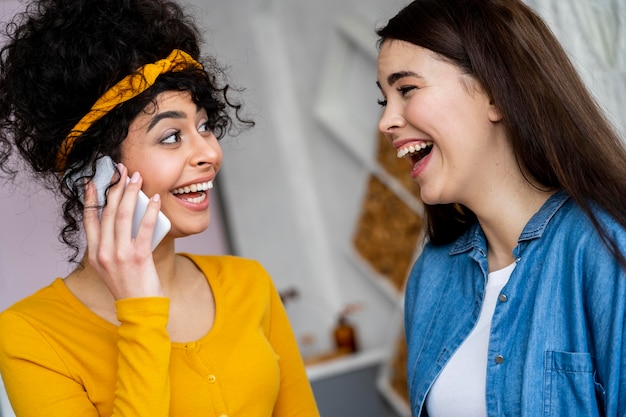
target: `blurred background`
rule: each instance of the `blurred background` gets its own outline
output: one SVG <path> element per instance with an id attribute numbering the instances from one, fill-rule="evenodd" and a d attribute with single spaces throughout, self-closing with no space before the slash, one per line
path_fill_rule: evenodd
<path id="1" fill-rule="evenodd" d="M 205 51 L 227 66 L 228 82 L 243 89 L 244 113 L 256 121 L 256 127 L 236 137 L 223 139 L 224 165 L 212 194 L 212 224 L 205 233 L 178 241 L 178 251 L 209 254 L 229 253 L 260 260 L 270 273 L 282 296 L 297 337 L 323 417 L 385 417 L 408 416 L 402 328 L 402 291 L 407 272 L 420 247 L 421 206 L 416 188 L 408 179 L 408 167 L 377 134 L 379 92 L 376 86 L 376 27 L 381 26 L 406 3 L 399 0 L 181 0 L 194 14 L 205 35 Z M 68 272 L 67 254 L 58 240 L 59 215 L 55 197 L 37 187 L 24 173 L 13 183 L 0 186 L 0 310 Z M 593 92 L 623 135 L 626 131 L 626 8 L 624 0 L 527 0 L 553 27 Z M 0 0 L 2 21 L 24 6 L 16 0 Z"/>

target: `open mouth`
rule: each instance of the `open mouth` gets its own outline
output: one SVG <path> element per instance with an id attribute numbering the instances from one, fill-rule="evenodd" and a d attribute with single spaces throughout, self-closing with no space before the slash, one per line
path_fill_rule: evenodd
<path id="1" fill-rule="evenodd" d="M 397 150 L 397 158 L 408 158 L 414 163 L 418 162 L 430 153 L 433 147 L 433 143 L 428 141 L 416 144 L 412 144 L 403 147 Z"/>
<path id="2" fill-rule="evenodd" d="M 207 197 L 206 191 L 213 188 L 213 185 L 212 181 L 202 182 L 203 183 L 192 184 L 188 186 L 178 188 L 173 190 L 172 193 L 179 198 L 185 201 L 197 204 L 203 202 Z"/>

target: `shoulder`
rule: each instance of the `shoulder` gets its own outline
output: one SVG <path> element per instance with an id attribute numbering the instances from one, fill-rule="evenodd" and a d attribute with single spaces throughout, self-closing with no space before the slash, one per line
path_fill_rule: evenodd
<path id="1" fill-rule="evenodd" d="M 578 242 L 590 245 L 602 243 L 602 238 L 598 232 L 591 218 L 582 209 L 577 203 L 570 199 L 563 206 L 550 222 L 552 227 L 550 227 L 549 235 L 566 235 Z M 592 206 L 593 215 L 599 226 L 611 239 L 614 239 L 616 244 L 623 249 L 626 249 L 626 229 L 602 208 L 598 206 Z"/>
<path id="2" fill-rule="evenodd" d="M 238 272 L 242 273 L 253 272 L 262 272 L 266 273 L 264 268 L 260 262 L 252 259 L 229 255 L 221 255 L 217 256 L 209 255 L 198 255 L 183 253 L 179 254 L 188 258 L 194 262 L 200 269 L 214 272 L 219 271 Z"/>
<path id="3" fill-rule="evenodd" d="M 0 313 L 0 334 L 6 335 L 10 333 L 11 337 L 0 337 L 0 350 L 5 351 L 15 348 L 19 349 L 25 348 L 25 344 L 38 344 L 39 348 L 43 348 L 39 341 L 46 339 L 48 335 L 54 332 L 54 328 L 60 323 L 68 324 L 75 321 L 75 310 L 65 298 L 59 287 L 64 286 L 63 281 L 59 278 L 50 285 L 19 301 Z"/>
<path id="4" fill-rule="evenodd" d="M 259 261 L 252 259 L 229 255 L 221 255 L 217 256 L 207 255 L 197 255 L 182 253 L 180 255 L 189 258 L 203 273 L 209 280 L 216 279 L 222 282 L 228 281 L 243 284 L 271 284 L 271 280 L 270 276 L 264 267 Z"/>
<path id="5" fill-rule="evenodd" d="M 569 279 L 561 281 L 563 285 L 579 288 L 582 294 L 591 299 L 596 299 L 595 304 L 602 303 L 608 292 L 620 296 L 626 294 L 626 273 L 613 253 L 614 249 L 623 254 L 626 253 L 626 229 L 600 206 L 592 206 L 594 220 L 573 200 L 569 199 L 550 221 L 544 232 L 533 244 L 532 259 L 548 259 L 552 261 L 542 263 L 550 275 L 565 276 Z M 598 231 L 598 227 L 602 230 L 602 234 Z"/>
<path id="6" fill-rule="evenodd" d="M 34 319 L 40 318 L 45 321 L 45 316 L 49 315 L 51 310 L 64 310 L 68 308 L 67 300 L 63 295 L 62 289 L 64 286 L 62 279 L 57 278 L 53 283 L 18 301 L 9 307 L 0 314 L 0 321 L 5 321 L 7 317 L 16 316 L 30 317 Z"/>

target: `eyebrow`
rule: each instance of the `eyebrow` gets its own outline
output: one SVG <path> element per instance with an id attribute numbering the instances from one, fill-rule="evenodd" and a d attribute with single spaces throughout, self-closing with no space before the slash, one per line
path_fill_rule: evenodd
<path id="1" fill-rule="evenodd" d="M 175 111 L 166 111 L 162 113 L 157 114 L 150 122 L 146 131 L 150 131 L 157 123 L 166 118 L 181 119 L 186 117 L 186 113 L 179 111 Z M 201 105 L 197 105 L 196 113 L 199 113 L 202 109 Z"/>
<path id="2" fill-rule="evenodd" d="M 399 80 L 406 77 L 414 77 L 421 78 L 423 77 L 419 74 L 412 71 L 401 71 L 390 74 L 387 78 L 387 83 L 388 85 L 392 85 Z M 382 87 L 381 86 L 379 82 L 377 80 L 376 84 L 377 84 L 380 89 Z"/>
<path id="3" fill-rule="evenodd" d="M 154 118 L 152 118 L 148 126 L 147 131 L 149 131 L 157 124 L 162 120 L 167 118 L 180 119 L 186 117 L 186 113 L 179 111 L 165 111 L 165 112 L 157 114 Z"/>

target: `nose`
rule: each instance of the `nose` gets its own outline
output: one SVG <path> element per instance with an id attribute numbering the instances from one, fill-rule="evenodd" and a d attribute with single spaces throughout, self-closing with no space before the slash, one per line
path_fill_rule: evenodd
<path id="1" fill-rule="evenodd" d="M 388 104 L 384 109 L 378 124 L 378 128 L 380 132 L 385 134 L 389 134 L 401 127 L 405 126 L 406 122 L 404 118 L 398 110 Z"/>
<path id="2" fill-rule="evenodd" d="M 191 165 L 196 166 L 214 166 L 216 170 L 220 167 L 222 159 L 222 150 L 218 140 L 212 132 L 197 132 L 192 139 L 192 150 L 190 161 Z"/>

